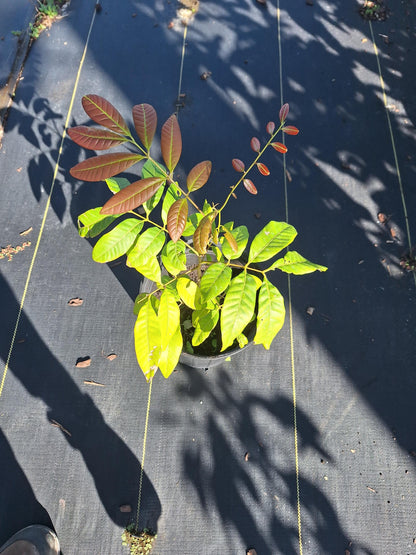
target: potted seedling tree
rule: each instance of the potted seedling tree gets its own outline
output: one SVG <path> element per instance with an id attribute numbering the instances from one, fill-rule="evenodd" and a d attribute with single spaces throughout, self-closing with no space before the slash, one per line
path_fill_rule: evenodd
<path id="1" fill-rule="evenodd" d="M 90 182 L 105 180 L 111 194 L 105 205 L 90 209 L 79 216 L 79 234 L 83 237 L 100 237 L 93 248 L 92 258 L 99 263 L 107 263 L 125 255 L 125 263 L 152 284 L 139 293 L 134 305 L 135 315 L 134 338 L 137 360 L 148 382 L 159 368 L 166 379 L 174 370 L 183 352 L 193 357 L 203 356 L 203 362 L 194 366 L 207 366 L 206 358 L 229 356 L 229 352 L 243 348 L 250 340 L 268 349 L 285 321 L 284 299 L 269 277 L 276 270 L 295 275 L 327 270 L 324 266 L 310 262 L 296 251 L 287 249 L 297 235 L 295 228 L 286 222 L 270 221 L 252 239 L 245 224 L 223 221 L 223 212 L 241 185 L 248 194 L 258 194 L 250 173 L 256 171 L 269 176 L 269 169 L 261 160 L 266 150 L 272 149 L 285 154 L 287 147 L 276 140 L 279 133 L 297 135 L 298 129 L 285 123 L 290 108 L 287 103 L 280 109 L 278 124 L 267 122 L 268 140 L 263 144 L 254 136 L 250 143 L 254 158 L 247 164 L 237 158 L 232 160 L 232 166 L 238 175 L 235 182 L 225 193 L 222 202 L 205 200 L 201 207 L 194 199 L 192 194 L 207 184 L 211 171 L 211 161 L 203 161 L 191 168 L 184 183 L 178 183 L 174 173 L 182 153 L 182 136 L 176 116 L 172 115 L 161 127 L 160 146 L 163 162 L 152 157 L 151 148 L 157 128 L 157 113 L 149 103 L 133 106 L 132 114 L 137 140 L 122 116 L 110 102 L 95 94 L 83 96 L 82 103 L 86 114 L 101 127 L 77 126 L 67 131 L 72 140 L 82 147 L 97 151 L 107 150 L 120 145 L 127 145 L 129 150 L 97 155 L 80 162 L 69 171 L 74 178 Z M 118 175 L 141 161 L 141 177 L 131 182 Z"/>

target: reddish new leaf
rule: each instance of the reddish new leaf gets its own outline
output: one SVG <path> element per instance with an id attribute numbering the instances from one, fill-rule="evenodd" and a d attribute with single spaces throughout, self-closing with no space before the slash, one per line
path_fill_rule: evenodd
<path id="1" fill-rule="evenodd" d="M 238 172 L 244 172 L 245 168 L 245 166 L 243 162 L 239 159 L 233 159 L 232 161 L 232 165 L 234 169 Z"/>
<path id="2" fill-rule="evenodd" d="M 82 104 L 85 111 L 90 118 L 97 123 L 113 131 L 127 135 L 130 133 L 127 125 L 122 116 L 112 104 L 100 96 L 92 94 L 82 97 Z"/>
<path id="3" fill-rule="evenodd" d="M 194 233 L 193 238 L 193 245 L 196 250 L 199 254 L 205 254 L 207 245 L 211 234 L 212 227 L 212 223 L 213 215 L 209 214 L 202 218 Z"/>
<path id="4" fill-rule="evenodd" d="M 279 118 L 281 123 L 285 121 L 289 112 L 289 104 L 285 103 L 281 108 L 279 112 Z"/>
<path id="5" fill-rule="evenodd" d="M 224 236 L 229 245 L 234 253 L 237 253 L 238 251 L 238 245 L 236 240 L 232 234 L 228 231 L 227 230 L 224 234 Z"/>
<path id="6" fill-rule="evenodd" d="M 136 181 L 118 192 L 102 207 L 100 213 L 106 215 L 118 215 L 133 210 L 151 198 L 164 181 L 164 179 L 159 177 L 151 177 Z"/>
<path id="7" fill-rule="evenodd" d="M 287 147 L 283 144 L 279 142 L 273 142 L 275 143 L 271 143 L 271 146 L 277 151 L 281 153 L 286 153 L 287 151 Z"/>
<path id="8" fill-rule="evenodd" d="M 141 141 L 146 148 L 149 149 L 152 143 L 155 133 L 157 125 L 157 114 L 154 108 L 150 105 L 145 103 L 134 106 L 132 110 L 133 120 L 136 131 Z"/>
<path id="9" fill-rule="evenodd" d="M 286 126 L 282 128 L 282 130 L 283 132 L 290 135 L 296 135 L 299 133 L 299 129 L 294 126 Z"/>
<path id="10" fill-rule="evenodd" d="M 177 242 L 181 236 L 184 229 L 186 225 L 188 213 L 188 205 L 187 200 L 184 198 L 178 200 L 173 203 L 168 212 L 167 219 L 167 229 L 172 241 Z"/>
<path id="11" fill-rule="evenodd" d="M 91 182 L 103 180 L 114 176 L 124 171 L 145 157 L 131 153 L 111 153 L 92 157 L 78 164 L 69 170 L 73 177 L 80 180 Z"/>
<path id="12" fill-rule="evenodd" d="M 211 171 L 212 165 L 211 161 L 203 161 L 194 166 L 189 173 L 187 179 L 187 187 L 189 192 L 197 190 L 203 186 L 207 181 L 210 175 Z"/>
<path id="13" fill-rule="evenodd" d="M 88 126 L 77 126 L 67 130 L 69 137 L 77 144 L 87 149 L 94 150 L 107 150 L 126 141 L 127 139 L 112 131 L 104 129 L 87 127 Z"/>
<path id="14" fill-rule="evenodd" d="M 250 142 L 250 145 L 253 151 L 258 152 L 260 151 L 260 142 L 258 138 L 254 137 L 253 137 Z"/>
<path id="15" fill-rule="evenodd" d="M 266 129 L 268 134 L 269 133 L 271 136 L 274 132 L 275 128 L 275 123 L 271 121 L 267 123 Z"/>
<path id="16" fill-rule="evenodd" d="M 182 141 L 180 129 L 176 116 L 172 115 L 165 123 L 162 128 L 161 135 L 161 150 L 164 161 L 169 171 L 173 171 L 177 164 L 180 158 L 182 149 Z"/>
<path id="17" fill-rule="evenodd" d="M 244 179 L 243 182 L 244 186 L 247 190 L 249 192 L 254 195 L 257 194 L 257 190 L 255 186 L 251 180 L 249 179 Z"/>
<path id="18" fill-rule="evenodd" d="M 266 165 L 265 165 L 262 163 L 257 163 L 257 167 L 259 171 L 262 175 L 267 176 L 271 173 L 270 172 Z"/>

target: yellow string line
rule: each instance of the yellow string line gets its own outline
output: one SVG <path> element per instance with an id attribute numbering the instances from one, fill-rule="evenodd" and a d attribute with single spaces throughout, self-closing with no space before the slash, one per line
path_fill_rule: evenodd
<path id="1" fill-rule="evenodd" d="M 378 69 L 383 98 L 383 101 L 385 109 L 392 148 L 396 171 L 398 181 L 405 221 L 407 238 L 409 251 L 412 251 L 412 245 L 409 222 L 406 200 L 405 199 L 404 190 L 399 165 L 395 141 L 391 121 L 390 114 L 388 108 L 387 97 L 384 80 L 382 75 L 380 59 L 378 49 L 375 40 L 372 24 L 369 19 L 369 26 Z M 414 280 L 416 285 L 416 274 L 413 273 Z"/>
<path id="2" fill-rule="evenodd" d="M 144 434 L 143 441 L 143 446 L 142 453 L 140 474 L 139 483 L 139 489 L 137 503 L 137 508 L 135 528 L 138 532 L 141 503 L 142 493 L 142 488 L 146 451 L 147 437 L 149 416 L 150 410 L 151 398 L 152 386 L 153 378 L 151 378 L 149 386 L 148 398 L 147 405 Z"/>
<path id="3" fill-rule="evenodd" d="M 294 356 L 293 314 L 292 309 L 291 278 L 287 273 L 288 287 L 289 323 L 291 368 L 292 386 L 293 420 L 294 438 L 295 464 L 296 494 L 299 551 L 300 555 L 303 555 L 302 533 L 301 510 L 300 490 L 299 467 L 298 435 L 297 420 L 296 378 L 296 372 Z M 280 97 L 280 102 L 283 106 L 283 82 L 281 33 L 280 0 L 277 0 L 277 17 L 278 39 L 279 63 Z M 286 157 L 284 153 L 283 158 L 283 172 L 286 222 L 289 222 L 289 211 L 286 166 Z M 285 144 L 285 138 L 283 133 L 282 139 L 282 143 Z"/>
<path id="4" fill-rule="evenodd" d="M 176 115 L 178 116 L 180 101 L 181 90 L 182 86 L 182 81 L 183 71 L 185 52 L 186 46 L 187 26 L 185 26 L 184 29 L 182 48 L 180 69 L 179 78 L 178 93 L 177 98 Z"/>
<path id="5" fill-rule="evenodd" d="M 137 508 L 135 526 L 136 531 L 139 531 L 139 522 L 141 505 L 142 495 L 142 489 L 144 470 L 146 451 L 148 427 L 151 400 L 151 396 L 153 377 L 150 381 L 146 414 L 143 441 L 140 475 L 139 480 L 139 487 L 137 503 Z M 178 117 L 180 97 L 181 92 L 183 71 L 185 51 L 186 46 L 187 26 L 185 26 L 184 30 L 181 57 L 178 91 L 177 99 L 176 114 Z"/>
<path id="6" fill-rule="evenodd" d="M 14 346 L 19 325 L 22 314 L 25 301 L 29 287 L 31 277 L 45 225 L 58 172 L 60 160 L 63 150 L 63 145 L 66 135 L 66 130 L 69 124 L 70 119 L 75 98 L 83 65 L 86 55 L 89 41 L 95 19 L 96 11 L 94 10 L 87 37 L 83 53 L 80 62 L 66 119 L 62 135 L 56 163 L 54 171 L 49 195 L 46 204 L 38 236 L 28 272 L 22 297 L 19 308 L 17 317 L 5 366 L 0 384 L 0 398 L 2 394 Z"/>

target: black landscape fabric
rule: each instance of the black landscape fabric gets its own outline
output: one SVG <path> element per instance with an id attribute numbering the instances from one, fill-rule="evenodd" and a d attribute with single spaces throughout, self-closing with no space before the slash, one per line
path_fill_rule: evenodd
<path id="1" fill-rule="evenodd" d="M 63 16 L 32 45 L 17 89 L 0 152 L 0 288 L 2 315 L 0 342 L 0 545 L 24 525 L 41 522 L 57 530 L 63 554 L 122 554 L 121 536 L 124 526 L 135 519 L 142 475 L 139 525 L 157 532 L 153 554 L 243 554 L 254 548 L 258 555 L 324 554 L 391 555 L 416 553 L 416 428 L 414 404 L 416 385 L 416 274 L 404 267 L 403 259 L 412 262 L 415 237 L 416 179 L 415 123 L 416 5 L 409 0 L 390 0 L 384 21 L 364 19 L 361 2 L 224 0 L 176 3 L 172 0 L 103 0 L 97 10 L 95 1 L 71 0 Z M 136 361 L 133 342 L 133 302 L 139 287 L 139 274 L 120 265 L 96 263 L 90 258 L 93 242 L 78 237 L 77 216 L 86 209 L 101 205 L 109 197 L 105 183 L 82 183 L 70 177 L 69 168 L 84 158 L 86 153 L 67 138 L 59 151 L 69 109 L 69 126 L 89 124 L 80 100 L 90 92 L 107 98 L 131 122 L 131 106 L 144 102 L 156 107 L 160 124 L 177 110 L 183 138 L 183 154 L 176 175 L 185 175 L 198 161 L 213 160 L 213 170 L 208 185 L 195 196 L 221 202 L 236 179 L 231 159 L 251 160 L 250 137 L 266 140 L 266 123 L 277 118 L 282 101 L 291 104 L 288 122 L 301 130 L 297 137 L 286 136 L 287 154 L 267 153 L 271 176 L 252 175 L 259 193 L 253 197 L 244 189 L 227 209 L 226 217 L 256 233 L 271 219 L 290 222 L 300 232 L 292 247 L 307 258 L 328 267 L 328 272 L 301 276 L 272 275 L 272 280 L 285 296 L 287 321 L 268 352 L 255 345 L 208 371 L 179 366 L 168 380 L 156 374 L 151 391 Z M 90 358 L 90 364 L 79 368 L 77 360 Z M 147 441 L 143 451 L 147 408 Z"/>

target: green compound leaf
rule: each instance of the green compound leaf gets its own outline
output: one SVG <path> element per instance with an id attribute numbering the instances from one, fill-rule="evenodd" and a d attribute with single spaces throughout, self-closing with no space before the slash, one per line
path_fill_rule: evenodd
<path id="1" fill-rule="evenodd" d="M 97 236 L 109 226 L 116 218 L 115 216 L 107 216 L 100 214 L 101 207 L 96 207 L 98 208 L 91 209 L 85 212 L 78 217 L 78 232 L 81 237 L 85 237 L 92 238 Z"/>
<path id="2" fill-rule="evenodd" d="M 162 262 L 167 271 L 171 274 L 175 276 L 179 273 L 186 270 L 186 257 L 185 253 L 186 245 L 181 241 L 176 242 L 170 241 L 163 248 L 161 256 Z"/>
<path id="3" fill-rule="evenodd" d="M 284 324 L 285 316 L 285 310 L 283 297 L 276 287 L 269 282 L 265 277 L 264 281 L 259 291 L 257 325 L 256 334 L 254 340 L 254 344 L 262 344 L 267 349 L 269 349 L 272 341 Z"/>
<path id="4" fill-rule="evenodd" d="M 166 288 L 161 295 L 158 315 L 161 332 L 161 341 L 162 351 L 166 348 L 176 331 L 180 325 L 180 311 L 174 295 Z"/>
<path id="5" fill-rule="evenodd" d="M 150 227 L 143 233 L 139 237 L 135 245 L 128 253 L 128 260 L 133 267 L 141 266 L 145 265 L 148 259 L 156 257 L 162 249 L 166 238 L 164 230 L 156 227 Z"/>
<path id="6" fill-rule="evenodd" d="M 214 298 L 221 294 L 228 286 L 231 280 L 232 274 L 231 268 L 223 263 L 218 262 L 209 267 L 203 275 L 201 279 L 200 286 L 201 296 L 202 302 L 206 302 L 213 298 Z"/>
<path id="7" fill-rule="evenodd" d="M 223 241 L 222 250 L 224 256 L 230 260 L 239 258 L 244 251 L 247 245 L 249 237 L 249 233 L 246 226 L 238 226 L 229 232 L 235 240 L 237 247 L 237 251 L 235 252 L 227 241 Z"/>
<path id="8" fill-rule="evenodd" d="M 327 267 L 311 262 L 306 259 L 301 255 L 295 251 L 288 251 L 284 257 L 277 260 L 265 271 L 279 269 L 283 272 L 298 275 L 302 275 L 310 273 L 317 271 L 323 272 L 327 270 Z"/>
<path id="9" fill-rule="evenodd" d="M 284 222 L 270 221 L 254 238 L 251 245 L 249 253 L 249 263 L 254 262 L 256 263 L 268 260 L 287 246 L 293 241 L 297 234 L 297 232 L 294 227 Z"/>
<path id="10" fill-rule="evenodd" d="M 135 269 L 142 275 L 146 278 L 158 284 L 162 283 L 161 282 L 161 271 L 158 259 L 155 257 L 151 257 L 147 259 L 145 264 L 141 265 L 138 263 L 139 262 L 129 255 L 127 257 L 126 265 Z"/>
<path id="11" fill-rule="evenodd" d="M 219 308 L 218 306 L 213 309 L 211 308 L 202 308 L 194 311 L 192 315 L 192 322 L 195 329 L 192 339 L 192 345 L 195 346 L 199 345 L 208 338 L 208 337 L 217 324 L 219 317 Z"/>
<path id="12" fill-rule="evenodd" d="M 109 232 L 107 233 L 98 240 L 92 251 L 92 257 L 96 262 L 105 263 L 116 259 L 126 253 L 134 243 L 143 226 L 144 223 L 134 218 L 128 218 L 120 223 Z"/>
<path id="13" fill-rule="evenodd" d="M 153 307 L 150 297 L 143 305 L 139 312 L 134 329 L 134 338 L 136 355 L 138 363 L 148 382 L 152 378 L 157 370 L 161 351 L 161 335 L 158 317 Z"/>
<path id="14" fill-rule="evenodd" d="M 176 367 L 179 361 L 180 355 L 182 351 L 183 345 L 183 340 L 180 328 L 180 326 L 178 326 L 171 338 L 168 344 L 161 353 L 158 365 L 161 371 L 162 375 L 167 379 Z"/>
<path id="15" fill-rule="evenodd" d="M 204 215 L 201 213 L 197 212 L 188 216 L 187 222 L 185 227 L 182 233 L 182 235 L 186 237 L 191 236 L 193 235 Z"/>
<path id="16" fill-rule="evenodd" d="M 221 316 L 222 351 L 229 347 L 237 337 L 244 329 L 250 321 L 253 315 L 256 301 L 256 283 L 253 277 L 246 272 L 242 272 L 232 280 L 225 297 L 222 309 Z"/>
<path id="17" fill-rule="evenodd" d="M 130 181 L 128 179 L 120 177 L 112 177 L 105 180 L 107 185 L 111 192 L 116 193 L 123 189 L 129 185 L 130 185 Z"/>
<path id="18" fill-rule="evenodd" d="M 177 279 L 177 285 L 176 283 L 177 290 L 182 300 L 186 305 L 192 309 L 196 309 L 195 303 L 196 297 L 199 293 L 199 289 L 196 283 L 191 280 L 190 278 L 186 277 L 181 277 Z"/>

